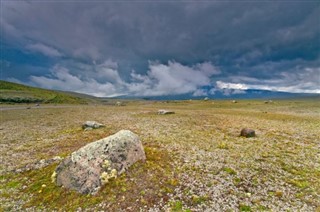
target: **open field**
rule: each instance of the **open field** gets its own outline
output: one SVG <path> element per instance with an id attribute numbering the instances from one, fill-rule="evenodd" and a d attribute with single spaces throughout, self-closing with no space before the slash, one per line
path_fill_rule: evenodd
<path id="1" fill-rule="evenodd" d="M 1 139 L 0 153 L 1 157 L 0 200 L 0 211 L 39 210 L 95 211 L 99 210 L 120 211 L 252 211 L 320 211 L 320 109 L 318 100 L 280 100 L 266 104 L 260 100 L 241 100 L 236 104 L 229 101 L 186 101 L 154 102 L 142 101 L 130 102 L 125 106 L 93 106 L 85 105 L 69 107 L 59 107 L 37 108 L 1 111 L 0 135 Z M 17 169 L 33 164 L 43 159 L 48 159 L 58 156 L 64 157 L 88 143 L 115 133 L 122 129 L 131 130 L 139 136 L 145 148 L 147 159 L 146 163 L 137 163 L 127 172 L 108 184 L 96 196 L 85 196 L 58 187 L 51 183 L 50 177 L 57 163 L 41 168 L 17 173 Z M 88 120 L 94 120 L 107 125 L 105 128 L 88 131 L 81 130 L 81 124 Z M 250 138 L 239 137 L 240 130 L 245 127 L 255 129 L 258 137 Z M 176 114 L 166 115 L 155 115 L 158 109 L 174 110 Z"/>

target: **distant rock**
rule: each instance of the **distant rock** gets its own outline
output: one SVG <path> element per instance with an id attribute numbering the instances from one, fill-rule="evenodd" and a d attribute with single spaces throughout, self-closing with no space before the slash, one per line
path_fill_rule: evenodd
<path id="1" fill-rule="evenodd" d="M 239 103 L 235 100 L 233 100 L 232 103 Z"/>
<path id="2" fill-rule="evenodd" d="M 176 113 L 173 111 L 164 110 L 160 109 L 162 110 L 158 110 L 157 114 L 160 115 L 174 114 Z"/>
<path id="3" fill-rule="evenodd" d="M 117 101 L 115 105 L 118 106 L 125 106 L 125 104 L 123 102 Z"/>
<path id="4" fill-rule="evenodd" d="M 255 131 L 251 129 L 245 128 L 244 127 L 241 131 L 240 136 L 247 137 L 247 138 L 251 137 L 255 137 Z"/>
<path id="5" fill-rule="evenodd" d="M 205 96 L 204 101 L 208 101 L 209 99 L 210 98 L 206 97 Z"/>
<path id="6" fill-rule="evenodd" d="M 122 130 L 115 134 L 100 140 L 90 143 L 74 152 L 70 156 L 63 160 L 52 175 L 52 181 L 56 183 L 59 186 L 63 186 L 66 188 L 74 190 L 83 194 L 95 194 L 99 190 L 101 186 L 105 184 L 110 180 L 116 177 L 125 171 L 136 162 L 140 160 L 144 161 L 146 158 L 142 144 L 137 135 L 128 130 Z"/>
<path id="7" fill-rule="evenodd" d="M 87 130 L 95 129 L 103 127 L 104 127 L 106 126 L 95 121 L 87 121 L 82 125 L 82 129 Z"/>

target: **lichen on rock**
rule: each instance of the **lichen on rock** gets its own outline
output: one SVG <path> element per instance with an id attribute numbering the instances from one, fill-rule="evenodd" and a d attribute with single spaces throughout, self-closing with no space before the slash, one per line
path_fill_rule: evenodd
<path id="1" fill-rule="evenodd" d="M 146 159 L 145 153 L 141 141 L 137 135 L 128 130 L 122 130 L 115 134 L 95 142 L 90 143 L 76 151 L 62 161 L 56 169 L 56 184 L 60 186 L 78 191 L 78 192 L 86 194 L 94 194 L 99 190 L 101 186 L 108 182 L 111 179 L 116 177 L 124 172 L 137 161 Z"/>
<path id="2" fill-rule="evenodd" d="M 57 174 L 55 170 L 51 176 L 51 179 L 52 183 L 55 183 L 56 181 Z"/>
<path id="3" fill-rule="evenodd" d="M 109 172 L 106 171 L 102 172 L 102 173 L 100 177 L 101 183 L 103 185 L 109 182 L 110 179 L 114 179 L 117 178 L 117 170 L 115 169 L 113 169 Z"/>

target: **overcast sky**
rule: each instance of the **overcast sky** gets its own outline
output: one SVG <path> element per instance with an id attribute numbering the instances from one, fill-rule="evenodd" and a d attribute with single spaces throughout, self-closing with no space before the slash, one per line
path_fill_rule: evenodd
<path id="1" fill-rule="evenodd" d="M 111 1 L 32 1 L 1 1 L 1 79 L 47 88 L 79 92 L 99 96 L 133 95 L 142 96 L 158 96 L 190 93 L 196 96 L 205 96 L 219 90 L 231 90 L 238 93 L 243 89 L 262 89 L 291 92 L 320 93 L 320 1 L 178 1 Z"/>

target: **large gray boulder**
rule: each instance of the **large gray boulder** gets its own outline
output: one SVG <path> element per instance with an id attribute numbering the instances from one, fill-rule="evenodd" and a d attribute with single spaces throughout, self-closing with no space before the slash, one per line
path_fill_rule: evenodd
<path id="1" fill-rule="evenodd" d="M 142 144 L 137 135 L 128 130 L 122 130 L 115 134 L 100 140 L 90 143 L 74 152 L 68 157 L 62 161 L 56 169 L 52 176 L 52 181 L 56 183 L 59 186 L 63 186 L 66 188 L 72 189 L 84 194 L 94 194 L 99 190 L 101 186 L 107 183 L 111 179 L 116 177 L 127 170 L 131 165 L 140 160 L 144 161 L 146 158 Z"/>

